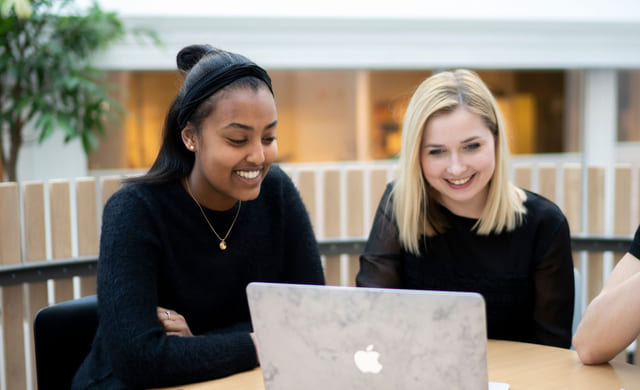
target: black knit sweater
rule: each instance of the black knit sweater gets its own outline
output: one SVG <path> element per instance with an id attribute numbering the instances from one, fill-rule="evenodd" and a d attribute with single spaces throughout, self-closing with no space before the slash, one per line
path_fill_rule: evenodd
<path id="1" fill-rule="evenodd" d="M 210 229 L 194 201 L 178 181 L 158 184 L 131 184 L 124 187 L 111 197 L 104 210 L 98 271 L 99 327 L 90 353 L 74 378 L 73 389 L 137 389 L 169 386 L 214 379 L 257 366 L 256 352 L 249 334 L 251 327 L 245 288 L 250 281 L 261 281 L 324 284 L 324 279 L 315 238 L 306 210 L 294 185 L 280 168 L 273 166 L 263 182 L 260 195 L 256 200 L 243 202 L 236 223 L 227 240 L 228 249 L 221 252 L 218 240 Z M 174 310 L 183 315 L 195 337 L 166 336 L 156 314 L 157 305 Z M 205 209 L 207 216 L 218 233 L 226 232 L 237 212 L 237 204 L 230 210 L 219 212 Z"/>
<path id="2" fill-rule="evenodd" d="M 450 226 L 443 234 L 421 238 L 421 254 L 416 256 L 402 249 L 399 243 L 397 226 L 392 216 L 389 185 L 380 203 L 368 241 L 360 260 L 361 268 L 356 280 L 359 286 L 393 287 L 398 288 L 477 292 L 482 294 L 486 302 L 488 338 L 492 338 L 537 343 L 568 348 L 570 347 L 574 298 L 574 279 L 569 228 L 565 217 L 557 206 L 543 197 L 527 191 L 524 206 L 528 209 L 523 223 L 513 231 L 480 236 L 471 229 L 477 220 L 456 216 L 444 207 L 440 207 Z"/>

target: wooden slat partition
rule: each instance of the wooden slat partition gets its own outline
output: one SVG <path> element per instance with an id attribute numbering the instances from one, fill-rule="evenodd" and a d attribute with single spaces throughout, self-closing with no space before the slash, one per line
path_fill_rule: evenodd
<path id="1" fill-rule="evenodd" d="M 44 184 L 40 182 L 33 182 L 23 184 L 22 198 L 23 202 L 25 251 L 25 261 L 42 261 L 47 259 L 46 242 L 45 206 L 44 191 Z"/>
<path id="2" fill-rule="evenodd" d="M 582 169 L 579 165 L 571 164 L 565 165 L 563 170 L 564 174 L 563 189 L 564 199 L 563 197 L 562 208 L 564 213 L 567 218 L 571 232 L 582 232 Z M 573 264 L 578 268 L 580 264 Z M 576 260 L 575 253 L 574 255 L 574 260 Z"/>
<path id="3" fill-rule="evenodd" d="M 122 186 L 121 182 L 122 178 L 113 176 L 109 177 L 105 177 L 101 178 L 101 185 L 102 191 L 101 193 L 102 205 L 106 204 L 110 196 L 118 190 Z"/>
<path id="4" fill-rule="evenodd" d="M 632 226 L 632 215 L 630 211 L 632 207 L 632 168 L 629 166 L 617 166 L 615 170 L 615 187 L 614 194 L 615 198 L 614 205 L 614 222 L 613 233 L 617 235 L 626 235 L 635 232 Z"/>
<path id="5" fill-rule="evenodd" d="M 568 222 L 569 226 L 571 232 L 581 232 L 582 216 L 582 170 L 580 166 L 573 164 L 568 164 L 563 167 L 563 173 L 564 177 L 563 184 L 563 197 L 561 205 Z M 581 279 L 585 279 L 584 271 L 581 265 L 581 256 L 580 252 L 573 252 L 572 256 L 575 268 L 580 272 Z M 586 301 L 586 294 L 582 292 L 583 298 L 582 301 Z M 578 307 L 577 310 L 584 311 L 584 307 Z M 582 291 L 582 286 L 579 287 Z"/>
<path id="6" fill-rule="evenodd" d="M 632 207 L 632 189 L 631 185 L 632 171 L 630 166 L 618 166 L 615 168 L 614 203 L 614 216 L 613 233 L 617 235 L 625 235 L 632 234 L 635 230 L 631 231 L 631 215 L 630 211 Z M 613 253 L 613 263 L 609 269 L 605 270 L 608 274 L 612 270 L 625 253 Z M 626 360 L 626 352 L 624 351 L 617 356 L 616 360 Z M 636 358 L 636 364 L 640 364 L 640 359 Z"/>
<path id="7" fill-rule="evenodd" d="M 301 169 L 297 171 L 297 177 L 294 181 L 299 191 L 302 200 L 306 207 L 312 225 L 317 236 L 319 232 L 318 229 L 319 222 L 317 209 L 318 203 L 316 200 L 317 189 L 316 182 L 316 174 L 314 170 L 308 169 Z"/>
<path id="8" fill-rule="evenodd" d="M 37 182 L 27 183 L 23 185 L 23 201 L 25 248 L 25 262 L 31 262 L 47 260 L 46 239 L 45 195 L 45 188 L 43 183 Z M 28 315 L 26 319 L 27 323 L 31 324 L 32 320 L 39 309 L 48 305 L 48 291 L 46 282 L 35 282 L 27 285 L 28 297 Z M 33 342 L 30 346 L 32 358 L 30 362 L 32 373 L 31 377 L 34 384 L 35 382 L 35 356 L 33 346 Z"/>
<path id="9" fill-rule="evenodd" d="M 587 227 L 587 233 L 592 234 L 605 234 L 605 169 L 602 167 L 588 167 L 588 204 Z M 588 256 L 588 279 L 587 300 L 590 301 L 599 293 L 603 285 L 603 254 L 590 253 Z"/>
<path id="10" fill-rule="evenodd" d="M 23 327 L 23 319 L 25 319 L 25 310 L 24 305 L 25 301 L 24 286 L 20 285 L 15 285 L 2 288 L 3 322 L 3 330 L 5 359 L 4 364 L 6 383 L 9 388 L 27 388 L 26 368 L 24 348 L 24 340 L 25 335 Z"/>
<path id="11" fill-rule="evenodd" d="M 321 235 L 326 238 L 337 238 L 341 236 L 340 216 L 342 212 L 341 195 L 341 172 L 337 169 L 329 169 L 324 172 L 323 178 L 324 188 L 324 230 Z M 325 271 L 326 283 L 330 285 L 341 285 L 341 271 L 340 256 L 325 256 Z"/>
<path id="12" fill-rule="evenodd" d="M 613 234 L 620 235 L 630 235 L 636 231 L 632 227 L 632 216 L 630 212 L 632 208 L 632 170 L 630 166 L 619 166 L 615 168 L 614 213 L 614 219 Z M 624 254 L 625 253 L 614 253 L 614 267 Z"/>
<path id="13" fill-rule="evenodd" d="M 528 190 L 532 190 L 532 170 L 531 166 L 525 166 L 519 165 L 514 168 L 514 176 L 513 181 L 516 186 Z"/>
<path id="14" fill-rule="evenodd" d="M 362 169 L 349 169 L 346 173 L 346 205 L 345 209 L 346 213 L 346 235 L 352 237 L 364 236 L 366 234 L 364 200 L 365 193 L 364 186 L 366 171 Z M 355 278 L 359 269 L 359 255 L 349 255 L 347 261 L 348 261 L 347 276 L 345 274 L 346 284 L 350 286 L 355 286 Z"/>
<path id="15" fill-rule="evenodd" d="M 21 257 L 21 248 L 18 244 L 20 241 L 20 228 L 21 224 L 19 210 L 19 201 L 18 188 L 16 183 L 0 183 L 0 265 L 11 265 L 20 263 Z M 7 243 L 15 243 L 12 245 Z"/>
<path id="16" fill-rule="evenodd" d="M 27 385 L 24 345 L 23 319 L 25 318 L 25 297 L 23 285 L 2 287 L 2 311 L 1 315 L 4 352 L 4 377 L 8 388 L 15 389 L 25 389 Z M 0 265 L 14 265 L 21 263 L 19 202 L 18 197 L 18 186 L 14 183 L 1 183 L 0 188 Z"/>
<path id="17" fill-rule="evenodd" d="M 89 256 L 97 254 L 99 249 L 98 217 L 97 208 L 97 197 L 96 182 L 95 178 L 81 178 L 76 180 L 76 209 L 78 240 L 78 256 Z M 86 276 L 80 278 L 80 296 L 86 296 L 96 294 L 97 289 L 95 276 Z"/>
<path id="18" fill-rule="evenodd" d="M 306 169 L 298 171 L 298 175 L 297 186 L 299 190 L 302 200 L 306 207 L 312 224 L 317 234 L 318 224 L 318 218 L 316 196 L 316 191 L 318 190 L 316 187 L 316 175 L 313 170 Z"/>
<path id="19" fill-rule="evenodd" d="M 557 189 L 556 179 L 557 173 L 557 169 L 555 165 L 540 165 L 538 172 L 538 187 L 537 192 L 548 199 L 559 205 L 559 197 Z"/>
<path id="20" fill-rule="evenodd" d="M 50 224 L 52 252 L 52 259 L 67 259 L 73 257 L 71 231 L 71 219 L 69 182 L 65 180 L 61 181 L 49 181 Z M 73 281 L 71 277 L 69 278 L 54 280 L 54 286 L 55 302 L 62 302 L 70 300 L 74 298 L 73 285 Z"/>

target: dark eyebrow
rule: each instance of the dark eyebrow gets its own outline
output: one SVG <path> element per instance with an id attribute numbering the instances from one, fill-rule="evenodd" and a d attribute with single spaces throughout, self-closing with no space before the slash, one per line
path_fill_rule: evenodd
<path id="1" fill-rule="evenodd" d="M 244 124 L 235 122 L 232 122 L 225 126 L 227 128 L 235 128 L 243 130 L 252 131 L 253 129 L 252 127 Z M 275 121 L 269 124 L 265 127 L 265 130 L 270 129 L 276 127 L 278 121 L 276 119 Z"/>
<path id="2" fill-rule="evenodd" d="M 225 126 L 227 128 L 235 128 L 250 131 L 251 131 L 254 129 L 250 126 L 235 122 L 232 122 Z"/>
<path id="3" fill-rule="evenodd" d="M 265 129 L 271 129 L 276 127 L 278 123 L 278 121 L 276 120 L 274 121 L 265 127 Z"/>

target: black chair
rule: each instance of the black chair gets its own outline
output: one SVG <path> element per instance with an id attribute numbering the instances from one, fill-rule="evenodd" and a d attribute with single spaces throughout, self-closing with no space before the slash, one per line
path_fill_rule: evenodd
<path id="1" fill-rule="evenodd" d="M 52 305 L 38 311 L 34 319 L 34 341 L 38 390 L 55 390 L 70 389 L 72 378 L 89 351 L 98 325 L 97 296 L 93 295 Z"/>

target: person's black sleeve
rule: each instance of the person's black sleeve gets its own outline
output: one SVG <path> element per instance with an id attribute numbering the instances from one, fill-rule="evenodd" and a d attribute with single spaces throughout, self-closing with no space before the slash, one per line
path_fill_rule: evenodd
<path id="1" fill-rule="evenodd" d="M 398 288 L 402 287 L 401 260 L 401 247 L 398 238 L 398 230 L 396 226 L 392 211 L 392 204 L 390 200 L 392 186 L 389 184 L 378 206 L 370 234 L 364 250 L 360 257 L 360 269 L 356 279 L 356 285 L 360 287 L 375 287 Z"/>
<path id="2" fill-rule="evenodd" d="M 565 217 L 561 216 L 555 226 L 549 226 L 545 228 L 548 232 L 541 233 L 540 245 L 544 245 L 543 255 L 537 262 L 533 272 L 535 295 L 534 309 L 535 337 L 540 344 L 569 348 L 571 344 L 574 303 L 574 274 L 569 227 Z"/>

